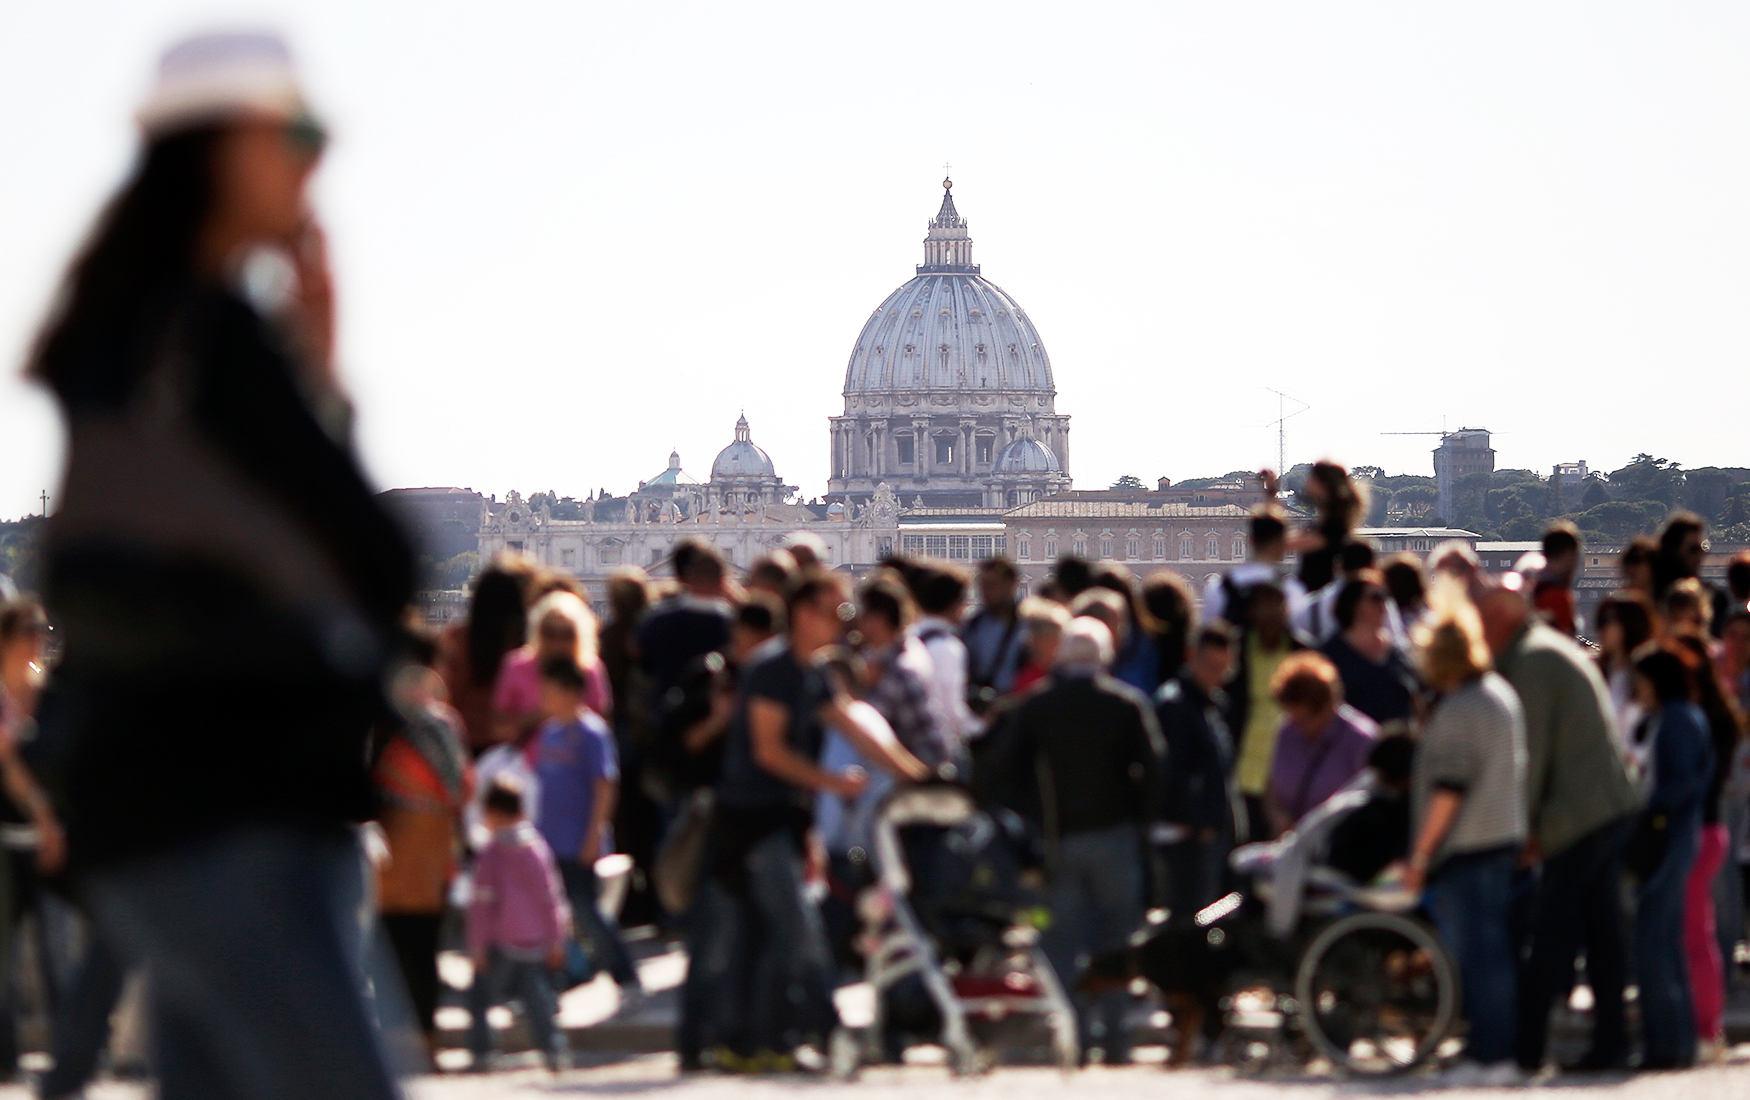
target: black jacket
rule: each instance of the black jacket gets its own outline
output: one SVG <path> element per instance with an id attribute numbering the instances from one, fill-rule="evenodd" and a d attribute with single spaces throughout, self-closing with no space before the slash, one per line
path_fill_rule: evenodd
<path id="1" fill-rule="evenodd" d="M 383 683 L 402 614 L 414 591 L 411 544 L 375 498 L 350 450 L 321 427 L 276 332 L 244 301 L 215 287 L 183 294 L 168 338 L 144 343 L 96 332 L 71 351 L 70 384 L 57 386 L 69 427 L 67 488 L 49 527 L 47 598 L 64 638 L 64 656 L 41 709 L 42 752 L 67 818 L 72 858 L 85 864 L 120 858 L 247 820 L 288 820 L 328 828 L 368 816 L 374 808 L 366 757 L 371 727 L 388 716 Z M 140 356 L 131 391 L 83 391 L 77 379 L 104 370 L 104 356 Z"/>
<path id="2" fill-rule="evenodd" d="M 1007 716 L 990 764 L 997 799 L 1043 829 L 1048 838 L 1132 823 L 1143 824 L 1157 819 L 1165 749 L 1152 707 L 1138 691 L 1108 676 L 1055 673 L 1012 707 Z"/>
<path id="3" fill-rule="evenodd" d="M 1232 825 L 1230 786 L 1235 747 L 1221 710 L 1222 692 L 1213 697 L 1204 692 L 1188 672 L 1182 672 L 1157 690 L 1155 708 L 1170 763 L 1164 780 L 1162 817 L 1167 821 L 1199 829 L 1229 830 Z"/>

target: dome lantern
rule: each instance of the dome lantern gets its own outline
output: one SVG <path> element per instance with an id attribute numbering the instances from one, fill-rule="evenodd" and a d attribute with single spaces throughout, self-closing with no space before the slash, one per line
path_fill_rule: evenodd
<path id="1" fill-rule="evenodd" d="M 951 179 L 945 178 L 943 182 L 944 194 L 941 206 L 937 214 L 928 224 L 928 230 L 925 240 L 925 262 L 916 269 L 918 274 L 954 273 L 977 275 L 981 268 L 972 262 L 972 241 L 969 235 L 967 220 L 959 216 L 953 201 Z"/>

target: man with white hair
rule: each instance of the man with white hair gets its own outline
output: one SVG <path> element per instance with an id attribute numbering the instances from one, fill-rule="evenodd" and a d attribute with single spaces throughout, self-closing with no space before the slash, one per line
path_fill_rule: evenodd
<path id="1" fill-rule="evenodd" d="M 1157 815 L 1165 749 L 1153 709 L 1144 695 L 1106 673 L 1115 649 L 1111 631 L 1101 622 L 1082 616 L 1067 625 L 1049 679 L 1018 703 L 1005 718 L 991 764 L 997 796 L 1039 827 L 1047 842 L 1048 901 L 1052 917 L 1043 945 L 1064 985 L 1073 988 L 1092 956 L 1122 945 L 1141 920 L 1144 912 L 1143 847 L 1146 830 Z M 1122 1027 L 1125 995 L 1100 1000 L 1097 1027 L 1095 1004 L 1077 996 L 1078 1027 L 1084 1052 L 1099 1045 L 1108 1064 L 1129 1059 L 1129 1038 Z"/>

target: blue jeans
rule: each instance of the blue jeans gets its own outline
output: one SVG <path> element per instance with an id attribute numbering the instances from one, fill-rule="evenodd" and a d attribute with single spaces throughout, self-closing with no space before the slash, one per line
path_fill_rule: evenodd
<path id="1" fill-rule="evenodd" d="M 1051 920 L 1042 938 L 1042 947 L 1064 987 L 1072 991 L 1093 956 L 1122 946 L 1143 921 L 1142 847 L 1139 829 L 1132 824 L 1103 829 L 1071 833 L 1061 837 L 1046 891 Z M 1129 994 L 1119 989 L 1094 1001 L 1078 993 L 1071 996 L 1076 1006 L 1078 1030 L 1084 1052 L 1091 1045 L 1101 1045 L 1109 1062 L 1129 1058 L 1129 1036 L 1122 1024 Z"/>
<path id="2" fill-rule="evenodd" d="M 351 835 L 284 824 L 240 824 L 88 875 L 85 892 L 102 933 L 128 964 L 145 963 L 151 972 L 152 1062 L 163 1100 L 190 1098 L 388 1100 L 401 1096 L 363 996 L 359 921 L 355 910 L 360 854 Z"/>
<path id="3" fill-rule="evenodd" d="M 1686 819 L 1670 821 L 1667 851 L 1657 869 L 1639 888 L 1634 936 L 1634 959 L 1639 987 L 1644 1059 L 1646 1063 L 1687 1065 L 1695 1061 L 1697 1038 L 1682 936 L 1686 883 L 1698 848 L 1699 812 L 1692 811 Z"/>
<path id="4" fill-rule="evenodd" d="M 1470 1027 L 1466 1053 L 1473 1062 L 1491 1064 L 1514 1058 L 1516 1041 L 1517 960 L 1509 927 L 1509 912 L 1517 849 L 1516 845 L 1448 857 L 1429 878 L 1426 902 L 1444 942 L 1454 957 L 1463 990 L 1464 1013 Z"/>
<path id="5" fill-rule="evenodd" d="M 1550 1009 L 1572 986 L 1576 954 L 1584 946 L 1588 978 L 1594 997 L 1594 1022 L 1590 1051 L 1601 1057 L 1626 1056 L 1628 1037 L 1624 1007 L 1627 955 L 1621 899 L 1622 857 L 1636 818 L 1632 813 L 1595 829 L 1557 855 L 1544 861 L 1533 910 L 1530 954 L 1520 973 L 1517 1056 L 1522 1067 L 1535 1072 L 1545 1058 Z"/>
<path id="6" fill-rule="evenodd" d="M 101 1055 L 109 1043 L 112 1015 L 122 995 L 127 971 L 117 954 L 95 928 L 90 928 L 86 952 L 72 983 L 56 1012 L 51 1035 L 52 1067 L 38 1083 L 38 1094 L 48 1099 L 78 1095 L 95 1075 Z"/>
<path id="7" fill-rule="evenodd" d="M 621 988 L 638 988 L 639 976 L 625 944 L 618 922 L 601 912 L 599 905 L 600 884 L 594 868 L 572 860 L 557 860 L 578 933 L 589 942 L 591 960 L 598 969 L 606 969 Z"/>
<path id="8" fill-rule="evenodd" d="M 0 848 L 0 858 L 7 860 L 10 883 L 0 917 L 8 922 L 6 934 L 0 936 L 0 1026 L 0 1069 L 9 1075 L 19 1062 L 17 989 L 24 975 L 22 921 L 27 914 L 35 917 L 35 943 L 37 966 L 51 1016 L 60 1012 L 60 1001 L 71 984 L 73 926 L 77 920 L 66 902 L 48 890 L 36 865 L 34 851 Z"/>
<path id="9" fill-rule="evenodd" d="M 682 991 L 680 1015 L 675 1047 L 685 1065 L 695 1060 L 708 1048 L 727 1041 L 746 1001 L 746 949 L 742 905 L 709 870 L 702 876 L 694 902 L 686 914 L 688 967 Z"/>
<path id="10" fill-rule="evenodd" d="M 804 857 L 792 832 L 781 828 L 754 845 L 747 855 L 747 896 L 744 900 L 753 950 L 746 1040 L 752 1053 L 760 1050 L 789 1051 L 811 1039 L 825 1039 L 839 1023 L 832 995 L 832 961 L 820 912 L 806 894 Z"/>
<path id="11" fill-rule="evenodd" d="M 525 1017 L 537 1049 L 553 1064 L 565 1047 L 565 1039 L 558 1025 L 558 1002 L 552 974 L 543 960 L 514 959 L 495 948 L 490 951 L 485 969 L 476 973 L 467 995 L 467 1004 L 471 1017 L 469 1036 L 470 1049 L 477 1062 L 485 1060 L 493 1050 L 492 1032 L 487 1018 L 490 1008 L 512 998 L 522 1001 Z"/>

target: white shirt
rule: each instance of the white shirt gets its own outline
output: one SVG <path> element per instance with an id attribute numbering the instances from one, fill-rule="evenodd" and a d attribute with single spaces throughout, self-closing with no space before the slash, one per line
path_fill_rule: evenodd
<path id="1" fill-rule="evenodd" d="M 466 834 L 471 848 L 477 852 L 491 842 L 491 831 L 485 826 L 483 806 L 485 795 L 496 780 L 505 779 L 522 792 L 524 819 L 534 821 L 539 808 L 539 782 L 528 762 L 523 748 L 504 742 L 484 752 L 475 763 L 476 784 L 473 795 L 464 811 Z"/>
<path id="2" fill-rule="evenodd" d="M 921 616 L 911 628 L 911 633 L 922 642 L 931 659 L 930 685 L 937 712 L 949 718 L 943 733 L 954 760 L 964 759 L 964 741 L 974 738 L 982 729 L 982 722 L 970 709 L 966 701 L 968 679 L 967 652 L 952 623 L 940 616 Z"/>

